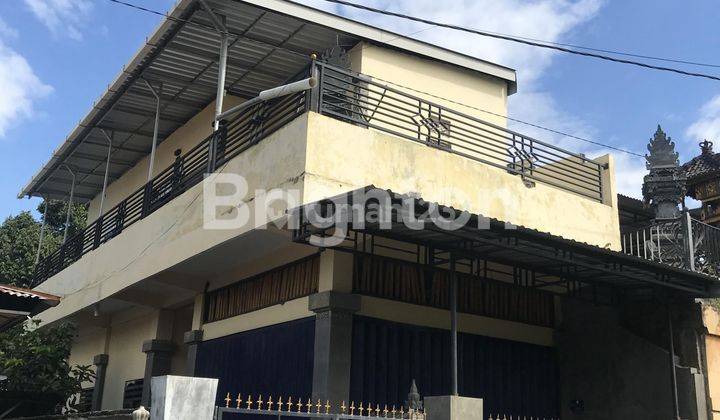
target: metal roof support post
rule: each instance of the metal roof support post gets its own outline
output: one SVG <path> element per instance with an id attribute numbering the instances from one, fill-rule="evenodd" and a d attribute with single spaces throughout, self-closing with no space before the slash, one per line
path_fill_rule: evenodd
<path id="1" fill-rule="evenodd" d="M 47 216 L 48 206 L 48 202 L 47 198 L 44 198 L 44 206 L 43 217 L 40 231 L 39 240 L 35 261 L 35 267 L 39 262 L 41 251 L 41 249 L 43 242 Z"/>
<path id="2" fill-rule="evenodd" d="M 451 322 L 451 395 L 455 396 L 459 395 L 458 390 L 458 330 L 457 313 L 458 283 L 456 269 L 456 257 L 454 253 L 450 253 L 450 262 L 451 280 L 449 301 Z"/>
<path id="3" fill-rule="evenodd" d="M 109 170 L 110 163 L 113 144 L 112 134 L 114 134 L 114 132 L 110 135 L 103 129 L 100 130 L 106 138 L 108 142 L 108 150 L 107 157 L 106 166 L 104 174 L 103 185 L 100 204 L 99 208 L 98 217 L 99 219 L 103 214 L 104 206 Z"/>
<path id="4" fill-rule="evenodd" d="M 160 95 L 162 91 L 162 84 L 157 92 L 147 80 L 143 79 L 148 88 L 156 99 L 156 108 L 153 133 L 153 138 L 150 158 L 148 170 L 148 182 L 152 179 L 153 175 L 155 154 L 156 150 L 159 126 L 161 100 Z"/>
<path id="5" fill-rule="evenodd" d="M 218 73 L 217 88 L 213 129 L 216 132 L 219 128 L 219 117 L 222 112 L 223 106 L 223 100 L 225 89 L 225 85 L 229 39 L 229 35 L 226 26 L 226 18 L 222 15 L 216 15 L 208 4 L 206 0 L 198 0 L 207 13 L 215 28 L 219 32 L 221 37 L 220 42 L 220 46 L 218 66 Z"/>
<path id="6" fill-rule="evenodd" d="M 72 206 L 76 178 L 76 174 L 72 170 L 66 163 L 65 166 L 66 168 L 71 175 L 72 179 L 71 187 L 68 201 L 67 206 L 66 218 L 62 243 L 65 244 L 67 237 L 68 229 L 70 221 L 70 217 Z"/>

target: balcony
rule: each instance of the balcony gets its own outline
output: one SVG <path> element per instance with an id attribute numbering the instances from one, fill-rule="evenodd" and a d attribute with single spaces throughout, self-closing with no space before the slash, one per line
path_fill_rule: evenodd
<path id="1" fill-rule="evenodd" d="M 626 232 L 622 234 L 622 250 L 625 254 L 667 265 L 717 277 L 720 273 L 720 229 L 714 226 L 702 222 L 693 218 L 687 212 L 677 220 L 659 221 L 639 229 Z"/>
<path id="2" fill-rule="evenodd" d="M 294 79 L 315 75 L 318 82 L 313 89 L 257 104 L 221 124 L 220 129 L 201 141 L 186 153 L 177 155 L 174 163 L 98 218 L 37 265 L 33 287 L 38 285 L 122 233 L 125 229 L 150 215 L 201 181 L 205 173 L 212 173 L 298 117 L 310 111 L 362 128 L 388 134 L 400 141 L 409 141 L 434 149 L 438 153 L 450 153 L 521 178 L 527 188 L 543 184 L 590 202 L 603 203 L 608 194 L 604 191 L 603 172 L 607 165 L 521 134 L 376 81 L 372 77 L 332 66 L 321 62 L 316 62 Z"/>

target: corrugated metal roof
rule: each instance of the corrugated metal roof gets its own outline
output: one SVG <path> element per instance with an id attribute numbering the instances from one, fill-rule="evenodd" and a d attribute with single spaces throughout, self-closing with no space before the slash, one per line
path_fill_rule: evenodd
<path id="1" fill-rule="evenodd" d="M 53 295 L 8 285 L 0 284 L 0 293 L 12 296 L 23 298 L 35 299 L 50 302 L 56 302 L 55 304 L 60 301 L 59 297 Z"/>
<path id="2" fill-rule="evenodd" d="M 113 134 L 113 150 L 109 172 L 109 183 L 117 179 L 149 153 L 154 122 L 155 100 L 145 81 L 157 88 L 162 84 L 162 99 L 159 138 L 160 142 L 215 99 L 219 37 L 207 14 L 196 0 L 180 0 L 144 45 L 125 67 L 80 123 L 55 151 L 50 159 L 20 192 L 19 198 L 27 195 L 66 198 L 73 178 L 64 165 L 69 165 L 77 174 L 75 197 L 80 201 L 90 200 L 101 192 L 107 152 L 107 141 L 101 129 Z M 363 40 L 386 45 L 495 76 L 508 82 L 510 93 L 515 90 L 515 74 L 514 70 L 385 31 L 285 0 L 207 0 L 214 12 L 225 16 L 230 38 L 226 88 L 229 94 L 249 98 L 294 76 L 308 64 L 310 53 L 324 51 L 340 42 L 344 45 L 352 45 Z"/>
<path id="3" fill-rule="evenodd" d="M 647 296 L 662 288 L 688 297 L 720 297 L 720 279 L 700 272 L 695 272 L 552 234 L 475 214 L 469 214 L 470 218 L 466 224 L 453 230 L 443 229 L 433 223 L 424 223 L 421 228 L 406 225 L 402 220 L 402 212 L 407 208 L 403 201 L 411 198 L 417 221 L 429 213 L 430 205 L 441 215 L 459 214 L 464 210 L 425 201 L 421 198 L 404 195 L 388 190 L 384 190 L 392 200 L 391 206 L 390 227 L 380 225 L 381 217 L 377 217 L 376 200 L 370 199 L 364 202 L 365 211 L 376 216 L 363 218 L 356 226 L 352 220 L 341 228 L 340 232 L 359 232 L 432 247 L 438 250 L 442 250 L 528 270 L 567 281 L 567 293 L 594 293 L 593 286 L 606 288 L 610 294 L 623 293 L 628 297 Z M 352 203 L 357 206 L 363 198 L 381 196 L 366 193 L 377 189 L 372 185 L 295 209 L 292 214 L 301 227 L 293 227 L 295 241 L 309 243 L 310 235 L 336 235 L 335 226 L 316 227 L 303 218 L 313 214 L 333 215 L 332 204 Z M 316 209 L 317 205 L 326 206 L 326 209 Z M 532 287 L 543 288 L 542 282 Z M 552 281 L 545 286 L 556 287 Z"/>

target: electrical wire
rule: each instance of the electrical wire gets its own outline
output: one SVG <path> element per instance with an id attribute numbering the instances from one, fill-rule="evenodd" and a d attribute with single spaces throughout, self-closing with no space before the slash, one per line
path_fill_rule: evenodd
<path id="1" fill-rule="evenodd" d="M 546 127 L 538 124 L 525 121 L 497 113 L 440 96 L 424 91 L 374 76 L 370 76 L 374 79 L 400 88 L 408 90 L 454 104 L 495 116 L 507 119 L 508 120 L 549 132 L 578 140 L 624 153 L 644 158 L 644 155 L 628 150 L 602 143 L 589 139 L 570 134 L 562 131 Z"/>
<path id="2" fill-rule="evenodd" d="M 395 12 L 379 9 L 342 0 L 323 0 L 332 3 L 339 4 L 371 12 L 404 19 L 440 27 L 471 33 L 482 36 L 504 40 L 536 47 L 550 49 L 571 54 L 583 56 L 617 63 L 631 65 L 649 69 L 680 74 L 686 76 L 702 78 L 713 80 L 720 81 L 720 76 L 713 75 L 688 71 L 671 67 L 658 66 L 637 61 L 617 58 L 595 53 L 579 51 L 556 44 L 555 45 L 534 41 L 524 38 L 473 29 L 453 24 L 444 23 Z M 655 57 L 654 60 L 667 60 Z M 676 63 L 682 60 L 675 60 Z M 625 53 L 627 56 L 631 53 Z"/>
<path id="3" fill-rule="evenodd" d="M 538 124 L 525 121 L 466 104 L 436 95 L 407 86 L 403 85 L 373 76 L 373 78 L 392 85 L 431 97 L 471 109 L 502 118 L 531 127 L 578 140 L 591 144 L 603 147 L 620 152 L 640 157 L 644 157 L 644 155 L 610 145 L 601 143 L 593 140 L 574 135 L 558 130 L 546 127 Z M 167 18 L 174 21 L 196 25 L 206 28 L 215 30 L 215 28 L 210 26 L 184 19 L 172 17 L 165 13 L 139 6 L 122 0 L 108 0 L 108 1 Z M 417 34 L 430 28 L 426 28 L 410 33 L 409 35 Z M 399 35 L 395 38 L 391 38 L 388 42 L 398 38 L 408 36 L 406 35 Z"/>

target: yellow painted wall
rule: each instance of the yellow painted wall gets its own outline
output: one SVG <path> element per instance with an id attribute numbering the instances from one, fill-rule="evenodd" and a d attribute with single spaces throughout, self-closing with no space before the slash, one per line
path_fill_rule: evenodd
<path id="1" fill-rule="evenodd" d="M 232 230 L 207 230 L 203 228 L 203 183 L 193 187 L 149 216 L 126 229 L 118 237 L 114 238 L 40 285 L 38 289 L 63 297 L 59 305 L 42 313 L 40 317 L 46 322 L 55 321 L 91 305 L 120 291 L 127 287 L 173 266 L 212 247 L 249 231 L 254 224 L 254 212 L 248 227 Z M 245 201 L 253 201 L 255 189 L 269 188 L 302 189 L 301 179 L 304 169 L 307 116 L 302 116 L 228 163 L 222 172 L 244 175 L 250 191 Z"/>
<path id="2" fill-rule="evenodd" d="M 110 339 L 108 345 L 109 360 L 102 404 L 103 410 L 122 409 L 122 400 L 126 381 L 143 378 L 146 359 L 146 355 L 141 351 L 143 341 L 154 338 L 154 319 L 151 311 L 136 308 L 114 316 L 112 321 Z"/>
<path id="3" fill-rule="evenodd" d="M 360 315 L 400 323 L 440 329 L 450 330 L 450 311 L 440 309 L 394 301 L 368 296 L 362 296 Z M 462 332 L 546 346 L 554 346 L 553 336 L 554 329 L 475 315 L 460 313 L 458 317 L 458 330 Z"/>
<path id="4" fill-rule="evenodd" d="M 311 112 L 308 124 L 308 138 L 303 201 L 310 202 L 369 185 L 403 194 L 415 192 L 427 201 L 434 202 L 576 240 L 616 250 L 620 248 L 617 204 L 609 205 L 539 183 L 533 188 L 526 187 L 520 177 L 470 159 L 434 149 L 418 143 L 349 124 Z M 608 197 L 615 197 L 615 189 L 610 176 L 605 191 Z M 610 159 L 608 173 L 612 174 L 614 168 Z"/>
<path id="5" fill-rule="evenodd" d="M 506 127 L 506 119 L 492 114 L 507 115 L 507 82 L 491 76 L 484 75 L 441 62 L 425 59 L 409 54 L 363 42 L 355 46 L 350 52 L 352 70 L 377 78 L 376 82 L 383 84 L 387 81 L 394 83 L 393 87 L 409 94 L 488 121 Z M 479 108 L 490 112 L 483 112 L 472 108 Z"/>
<path id="6" fill-rule="evenodd" d="M 184 154 L 212 133 L 212 122 L 214 114 L 215 101 L 213 101 L 187 123 L 178 129 L 160 143 L 157 147 L 155 157 L 155 163 L 153 168 L 154 176 L 171 165 L 175 161 L 174 151 L 180 148 Z M 147 182 L 149 159 L 149 154 L 114 182 L 108 185 L 106 196 L 103 206 L 104 213 L 116 205 Z M 88 223 L 92 223 L 99 215 L 100 193 L 89 203 L 88 214 Z M 242 102 L 242 99 L 227 95 L 223 102 L 223 108 L 227 109 Z"/>
<path id="7" fill-rule="evenodd" d="M 713 419 L 720 419 L 720 313 L 713 306 L 707 305 L 703 305 L 703 321 L 707 331 L 705 338 L 707 370 L 708 392 L 713 415 Z"/>

